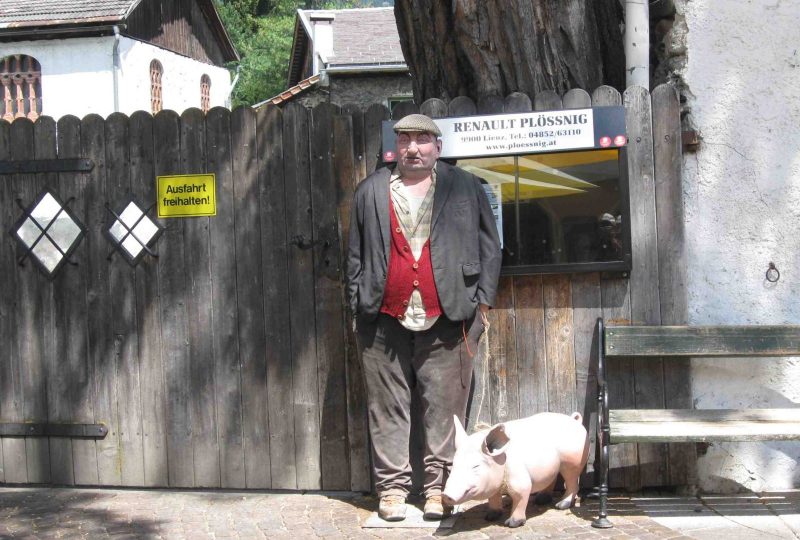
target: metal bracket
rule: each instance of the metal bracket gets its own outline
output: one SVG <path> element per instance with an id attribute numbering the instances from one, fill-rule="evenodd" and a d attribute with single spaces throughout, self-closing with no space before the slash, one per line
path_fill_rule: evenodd
<path id="1" fill-rule="evenodd" d="M 63 158 L 61 159 L 7 160 L 0 160 L 0 175 L 5 174 L 21 174 L 77 172 L 90 172 L 94 166 L 93 160 L 86 158 Z"/>
<path id="2" fill-rule="evenodd" d="M 65 423 L 61 424 L 49 423 L 0 423 L 0 437 L 56 437 L 86 439 L 102 439 L 108 434 L 108 428 L 103 424 L 71 424 Z"/>

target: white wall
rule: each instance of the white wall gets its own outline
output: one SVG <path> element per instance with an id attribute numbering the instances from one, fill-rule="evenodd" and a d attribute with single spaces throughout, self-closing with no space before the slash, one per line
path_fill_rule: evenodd
<path id="1" fill-rule="evenodd" d="M 703 138 L 698 153 L 684 155 L 684 187 L 687 242 L 689 324 L 800 324 L 800 40 L 800 13 L 795 2 L 761 1 L 676 0 L 678 19 L 672 35 L 674 51 L 685 45 L 686 55 L 673 64 L 686 90 L 692 122 Z M 771 360 L 763 363 L 744 360 L 693 361 L 693 393 L 697 408 L 792 407 L 800 403 L 800 360 Z M 734 443 L 713 445 L 698 462 L 699 486 L 706 491 L 730 491 L 735 489 L 776 490 L 800 487 L 800 443 Z M 771 260 L 782 273 L 779 282 L 771 284 L 764 277 Z"/>
<path id="2" fill-rule="evenodd" d="M 115 37 L 95 37 L 0 43 L 0 58 L 13 54 L 25 54 L 35 57 L 41 65 L 42 77 L 43 114 L 57 118 L 69 114 L 81 117 L 93 113 L 106 117 L 114 112 L 113 46 Z M 150 83 L 149 66 L 152 59 L 159 59 L 164 69 L 162 78 L 163 108 L 180 112 L 190 107 L 200 107 L 200 77 L 206 73 L 211 79 L 211 106 L 229 106 L 230 76 L 228 70 L 194 60 L 126 37 L 121 37 L 118 50 L 120 60 L 118 72 L 119 111 L 130 114 L 138 110 L 150 111 Z"/>

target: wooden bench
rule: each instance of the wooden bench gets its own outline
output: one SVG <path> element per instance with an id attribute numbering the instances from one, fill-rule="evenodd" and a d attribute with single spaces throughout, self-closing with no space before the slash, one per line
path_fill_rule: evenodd
<path id="1" fill-rule="evenodd" d="M 613 527 L 607 516 L 609 445 L 620 443 L 654 443 L 737 441 L 800 440 L 800 408 L 782 409 L 726 409 L 722 410 L 674 409 L 610 409 L 605 359 L 615 357 L 654 359 L 720 357 L 775 357 L 800 356 L 800 326 L 605 326 L 602 319 L 598 319 L 598 416 L 597 442 L 600 455 L 599 516 L 591 525 L 600 528 Z"/>

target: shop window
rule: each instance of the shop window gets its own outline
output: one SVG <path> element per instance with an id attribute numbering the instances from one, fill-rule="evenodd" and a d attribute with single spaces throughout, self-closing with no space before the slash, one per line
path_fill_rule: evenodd
<path id="1" fill-rule="evenodd" d="M 158 60 L 152 60 L 150 67 L 151 97 L 151 112 L 155 114 L 162 110 L 163 106 L 162 95 L 162 84 L 163 68 L 161 64 Z"/>
<path id="2" fill-rule="evenodd" d="M 2 105 L 0 111 L 4 120 L 11 121 L 17 118 L 28 118 L 35 121 L 41 114 L 42 108 L 41 85 L 41 68 L 39 62 L 33 57 L 21 54 L 8 56 L 0 59 L 0 81 L 2 85 Z"/>
<path id="3" fill-rule="evenodd" d="M 441 119 L 435 120 L 443 133 L 441 158 L 483 179 L 502 242 L 503 274 L 528 274 L 594 271 L 625 272 L 631 270 L 631 250 L 624 109 L 620 107 L 598 107 L 594 108 Z M 382 128 L 384 162 L 395 161 L 395 135 L 392 129 L 393 121 L 385 121 Z"/>
<path id="4" fill-rule="evenodd" d="M 210 78 L 207 74 L 203 74 L 201 78 L 200 88 L 201 104 L 201 110 L 206 114 L 210 108 L 210 90 L 211 82 Z"/>

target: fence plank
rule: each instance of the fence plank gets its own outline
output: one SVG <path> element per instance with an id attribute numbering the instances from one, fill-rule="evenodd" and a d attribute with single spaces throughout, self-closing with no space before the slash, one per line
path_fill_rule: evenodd
<path id="1" fill-rule="evenodd" d="M 144 486 L 169 486 L 167 435 L 167 401 L 162 356 L 161 313 L 159 290 L 158 259 L 146 255 L 135 268 L 136 326 L 138 330 L 138 348 L 140 365 L 142 433 L 143 437 Z M 154 130 L 154 121 L 150 114 L 138 111 L 130 117 L 129 138 L 130 172 L 132 193 L 137 203 L 144 209 L 155 203 L 156 196 Z M 160 252 L 164 244 L 162 239 L 155 247 L 155 252 Z M 148 215 L 156 221 L 156 212 L 153 208 Z"/>
<path id="2" fill-rule="evenodd" d="M 532 104 L 530 99 L 526 94 L 519 92 L 513 92 L 506 97 L 504 103 L 503 112 L 508 113 L 527 112 L 532 110 Z"/>
<path id="3" fill-rule="evenodd" d="M 384 106 L 375 104 L 370 106 L 364 114 L 364 133 L 363 131 L 364 142 L 365 170 L 367 175 L 374 171 L 382 165 L 381 146 L 381 125 L 384 120 L 390 119 L 389 111 Z M 360 182 L 365 176 L 358 179 Z"/>
<path id="4" fill-rule="evenodd" d="M 242 418 L 244 457 L 244 474 L 247 488 L 268 488 L 272 486 L 270 447 L 270 436 L 273 420 L 270 416 L 268 406 L 266 353 L 267 349 L 264 307 L 265 300 L 263 274 L 259 269 L 262 263 L 262 244 L 261 215 L 259 210 L 260 186 L 259 179 L 265 166 L 266 142 L 263 134 L 266 130 L 262 120 L 266 110 L 259 113 L 258 118 L 247 118 L 246 126 L 248 134 L 248 151 L 241 164 L 233 160 L 233 180 L 235 223 L 236 277 L 239 354 L 241 365 Z M 245 125 L 239 125 L 236 131 L 245 129 Z"/>
<path id="5" fill-rule="evenodd" d="M 686 324 L 688 317 L 686 264 L 682 187 L 681 176 L 682 159 L 680 105 L 678 94 L 673 86 L 663 83 L 652 92 L 655 190 L 657 217 L 659 267 L 659 295 L 662 324 L 675 325 Z M 669 408 L 692 408 L 691 383 L 691 368 L 689 359 L 671 359 L 664 363 L 664 386 L 670 390 L 665 393 L 665 406 Z M 696 449 L 695 445 L 669 444 L 669 485 L 692 485 L 696 483 Z"/>
<path id="6" fill-rule="evenodd" d="M 338 145 L 334 143 L 334 116 L 339 112 L 331 104 L 322 104 L 313 109 L 311 117 L 311 176 L 314 180 L 311 186 L 313 229 L 314 283 L 316 343 L 319 385 L 321 455 L 325 458 L 321 461 L 322 489 L 349 489 L 350 481 L 348 451 L 346 442 L 347 426 L 345 366 L 344 321 L 342 303 L 344 297 L 342 263 L 337 216 L 337 187 L 333 167 L 333 154 Z"/>
<path id="7" fill-rule="evenodd" d="M 628 278 L 610 277 L 601 279 L 602 313 L 606 324 L 631 324 L 630 286 Z M 641 487 L 638 464 L 638 448 L 636 444 L 624 443 L 612 446 L 609 450 L 610 467 L 608 484 L 612 487 L 623 487 L 633 490 Z M 632 359 L 608 359 L 607 376 L 610 408 L 635 408 L 634 366 Z"/>
<path id="8" fill-rule="evenodd" d="M 490 354 L 491 358 L 487 363 L 484 354 L 476 355 L 476 364 L 481 362 L 483 371 L 488 368 L 490 376 L 491 410 L 491 424 L 499 423 L 519 418 L 518 369 L 517 362 L 518 358 L 516 326 L 514 279 L 508 275 L 500 278 L 495 308 L 490 312 L 492 317 L 488 336 L 482 339 L 488 339 L 491 346 Z"/>
<path id="9" fill-rule="evenodd" d="M 397 103 L 391 112 L 391 118 L 394 120 L 398 120 L 408 115 L 420 112 L 417 104 L 412 101 L 403 101 L 398 103 Z"/>
<path id="10" fill-rule="evenodd" d="M 349 489 L 356 491 L 369 491 L 371 484 L 368 431 L 366 409 L 366 397 L 360 360 L 356 339 L 351 322 L 352 318 L 342 292 L 341 307 L 346 314 L 344 322 L 346 337 L 345 344 L 347 412 L 347 438 L 349 450 L 349 468 L 350 472 Z M 347 249 L 347 234 L 350 224 L 350 213 L 356 176 L 361 173 L 359 164 L 364 162 L 357 159 L 358 154 L 363 154 L 363 141 L 355 141 L 356 133 L 354 123 L 363 123 L 363 115 L 357 112 L 351 114 L 335 116 L 333 125 L 335 148 L 354 148 L 353 152 L 339 151 L 334 154 L 334 170 L 336 178 L 338 209 L 340 262 L 344 270 L 344 255 Z"/>
<path id="11" fill-rule="evenodd" d="M 576 393 L 576 410 L 582 414 L 583 422 L 589 433 L 590 450 L 588 471 L 593 471 L 594 447 L 596 441 L 597 383 L 597 338 L 595 330 L 597 317 L 602 316 L 601 302 L 602 304 L 600 277 L 599 273 L 574 274 L 571 279 L 572 295 L 574 338 Z"/>
<path id="12" fill-rule="evenodd" d="M 10 344 L 6 347 L 0 348 L 0 420 L 9 421 L 13 418 L 10 414 L 10 405 L 13 395 L 10 372 L 14 359 L 16 347 L 14 337 L 16 330 L 13 308 L 17 269 L 15 259 L 15 240 L 10 236 L 3 235 L 0 245 L 0 271 L 6 278 L 6 286 L 0 288 L 0 342 Z M 20 211 L 15 202 L 15 198 L 10 181 L 1 181 L 0 186 L 0 217 L 3 223 L 15 223 L 18 218 Z M 0 121 L 0 159 L 9 159 L 10 151 L 10 124 L 5 121 Z M 6 482 L 4 454 L 5 443 L 0 440 L 0 482 Z"/>
<path id="13" fill-rule="evenodd" d="M 12 363 L 13 374 L 18 374 L 19 382 L 13 385 L 22 419 L 29 421 L 46 419 L 44 336 L 43 331 L 46 303 L 45 294 L 50 291 L 45 279 L 32 265 L 18 273 L 16 281 L 16 311 L 14 319 L 17 325 L 15 355 L 16 363 Z M 28 439 L 15 441 L 20 443 L 22 454 L 20 462 L 22 469 L 14 472 L 25 482 L 43 482 L 49 476 L 47 439 Z M 21 160 L 34 158 L 34 125 L 29 121 L 15 121 L 11 127 L 11 159 Z M 42 175 L 16 174 L 11 177 L 12 187 L 16 197 L 21 197 L 23 201 L 33 201 L 44 186 Z"/>
<path id="14" fill-rule="evenodd" d="M 451 117 L 472 116 L 477 114 L 477 107 L 474 101 L 470 98 L 466 96 L 459 96 L 452 99 L 448 105 L 448 112 L 447 116 Z"/>
<path id="15" fill-rule="evenodd" d="M 183 229 L 186 219 L 173 218 L 166 221 L 166 228 L 159 241 L 159 255 L 158 266 L 161 315 L 162 355 L 167 402 L 166 421 L 169 485 L 173 487 L 194 487 L 193 406 L 195 388 L 193 383 L 187 302 L 190 291 L 188 280 L 188 270 L 185 266 Z M 162 111 L 154 117 L 155 175 L 179 174 L 183 170 L 181 164 L 181 128 L 179 116 L 171 111 Z"/>
<path id="16" fill-rule="evenodd" d="M 34 385 L 40 388 L 40 396 L 35 405 L 34 418 L 49 419 L 50 380 L 57 371 L 57 353 L 55 347 L 54 297 L 52 284 L 46 284 L 40 280 L 37 289 L 42 296 L 43 308 L 43 315 L 41 323 L 41 331 L 43 335 L 43 360 L 40 373 L 33 376 L 42 378 L 35 381 L 31 379 Z M 29 439 L 26 443 L 28 447 L 28 456 L 27 461 L 29 482 L 51 482 L 50 440 Z M 34 124 L 34 154 L 37 159 L 52 159 L 57 157 L 56 123 L 52 117 L 40 117 Z M 40 174 L 40 182 L 36 189 L 48 188 L 57 192 L 58 186 L 58 177 L 56 173 Z"/>
<path id="17" fill-rule="evenodd" d="M 569 109 L 586 108 L 591 107 L 591 97 L 584 89 L 576 88 L 566 92 L 563 97 L 563 109 Z"/>
<path id="18" fill-rule="evenodd" d="M 563 108 L 561 97 L 555 92 L 551 90 L 546 90 L 536 94 L 534 98 L 534 109 L 538 111 L 547 110 L 557 110 Z"/>
<path id="19" fill-rule="evenodd" d="M 311 215 L 311 192 L 309 153 L 309 125 L 308 112 L 299 105 L 291 103 L 284 110 L 284 167 L 287 233 L 291 243 L 288 248 L 290 313 L 293 367 L 293 394 L 297 472 L 297 489 L 317 489 L 321 488 L 319 411 L 316 349 L 314 321 L 315 307 L 312 252 L 306 245 L 313 237 Z"/>
<path id="20" fill-rule="evenodd" d="M 255 111 L 249 107 L 242 107 L 231 113 L 227 108 L 215 107 L 206 115 L 206 137 L 207 171 L 216 174 L 217 216 L 209 218 L 210 252 L 210 268 L 212 300 L 212 322 L 215 377 L 216 420 L 219 452 L 220 486 L 226 488 L 245 488 L 246 484 L 243 434 L 242 387 L 238 333 L 236 251 L 235 233 L 234 176 L 255 177 L 256 170 Z"/>
<path id="21" fill-rule="evenodd" d="M 3 287 L 3 309 L 7 311 L 4 317 L 8 326 L 1 335 L 4 344 L 8 344 L 8 352 L 3 355 L 0 367 L 0 418 L 7 422 L 24 422 L 23 390 L 21 376 L 22 352 L 19 348 L 21 344 L 18 339 L 17 320 L 23 307 L 18 305 L 19 299 L 18 289 L 25 279 L 24 274 L 38 273 L 29 257 L 24 268 L 18 266 L 15 261 L 23 254 L 20 249 L 15 249 L 16 241 L 9 237 L 5 259 L 3 275 L 9 277 L 9 283 Z M 24 438 L 3 437 L 0 441 L 2 449 L 4 481 L 10 483 L 27 483 L 27 458 Z M 9 123 L 2 122 L 3 129 L 0 135 L 0 159 L 14 159 L 15 155 L 25 152 L 31 146 L 26 133 L 32 131 L 32 123 L 26 119 Z M 14 201 L 19 197 L 26 208 L 34 201 L 35 195 L 24 191 L 26 177 L 16 174 L 9 178 L 0 179 L 9 195 L 4 200 L 5 210 L 3 214 L 6 223 L 14 224 L 22 213 Z M 28 143 L 21 148 L 19 143 Z"/>
<path id="22" fill-rule="evenodd" d="M 630 87 L 623 96 L 626 112 L 626 126 L 628 134 L 628 149 L 631 235 L 633 267 L 630 280 L 632 320 L 637 323 L 660 324 L 660 309 L 659 290 L 654 284 L 658 283 L 658 255 L 654 176 L 653 140 L 650 96 L 642 87 Z M 634 374 L 637 408 L 663 408 L 665 400 L 662 362 L 658 360 L 643 361 L 637 358 L 634 362 Z M 667 446 L 663 444 L 640 444 L 639 457 L 641 481 L 643 486 L 656 486 L 666 484 L 667 462 Z"/>
<path id="23" fill-rule="evenodd" d="M 534 276 L 514 276 L 514 284 L 518 366 L 518 382 L 520 405 L 520 418 L 548 410 L 548 393 L 547 360 L 545 345 L 545 320 L 542 277 L 537 275 Z"/>
<path id="24" fill-rule="evenodd" d="M 431 98 L 423 102 L 420 108 L 420 112 L 432 118 L 442 118 L 447 116 L 447 104 L 439 98 Z"/>
<path id="25" fill-rule="evenodd" d="M 266 342 L 271 345 L 266 349 L 267 382 L 269 417 L 270 460 L 272 488 L 297 489 L 297 462 L 295 436 L 295 410 L 293 400 L 293 365 L 290 312 L 288 251 L 287 204 L 284 172 L 284 139 L 288 145 L 294 144 L 294 140 L 285 139 L 283 134 L 284 116 L 279 108 L 267 108 L 263 123 L 259 129 L 259 155 L 260 197 L 262 240 L 262 261 Z M 286 309 L 275 309 L 283 305 Z"/>
<path id="26" fill-rule="evenodd" d="M 138 486 L 144 485 L 144 455 L 141 408 L 140 369 L 138 346 L 139 335 L 136 326 L 136 299 L 134 271 L 121 254 L 115 253 L 108 268 L 110 310 L 115 311 L 110 323 L 117 386 L 116 421 L 118 429 L 117 450 L 120 479 L 121 485 Z M 116 113 L 107 118 L 105 133 L 106 163 L 106 189 L 108 203 L 113 210 L 120 213 L 125 207 L 131 194 L 131 172 L 129 138 L 129 117 Z M 111 215 L 107 213 L 107 224 L 113 222 Z"/>
<path id="27" fill-rule="evenodd" d="M 220 470 L 215 393 L 215 383 L 214 334 L 216 330 L 212 317 L 212 283 L 210 271 L 211 250 L 209 234 L 210 218 L 204 217 L 188 218 L 177 218 L 183 221 L 183 246 L 185 290 L 184 298 L 189 343 L 188 358 L 190 378 L 189 401 L 191 413 L 191 430 L 193 449 L 194 487 L 220 487 Z M 180 173 L 185 174 L 201 173 L 206 171 L 205 115 L 198 109 L 188 109 L 180 117 Z"/>
<path id="28" fill-rule="evenodd" d="M 595 89 L 592 94 L 592 106 L 607 106 L 622 105 L 622 99 L 620 93 L 614 88 L 603 84 Z"/>
<path id="29" fill-rule="evenodd" d="M 571 287 L 569 275 L 559 275 L 547 275 L 542 278 L 545 318 L 545 337 L 547 361 L 548 396 L 548 411 L 569 414 L 576 410 L 575 356 L 573 335 L 574 331 Z"/>

